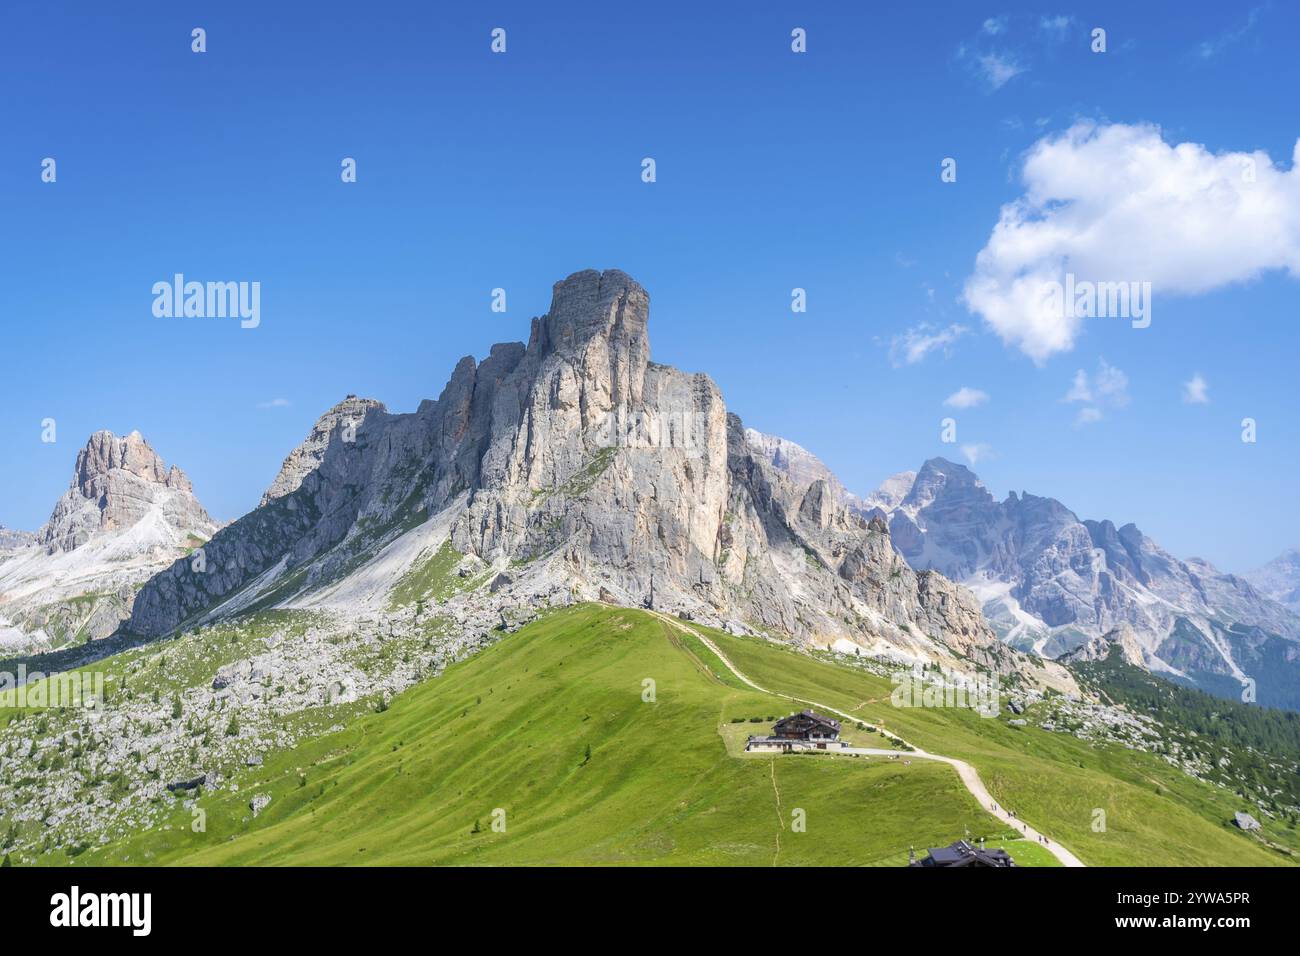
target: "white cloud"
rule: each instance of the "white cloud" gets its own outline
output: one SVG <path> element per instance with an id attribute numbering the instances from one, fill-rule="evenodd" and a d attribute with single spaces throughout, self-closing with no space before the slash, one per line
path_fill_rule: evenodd
<path id="1" fill-rule="evenodd" d="M 257 407 L 261 409 L 288 407 L 290 404 L 289 400 L 284 398 L 275 398 L 268 401 L 259 402 Z"/>
<path id="2" fill-rule="evenodd" d="M 995 92 L 1016 76 L 1026 71 L 1024 68 L 1008 55 L 997 53 L 989 53 L 978 57 L 979 72 Z"/>
<path id="3" fill-rule="evenodd" d="M 1183 384 L 1183 402 L 1189 404 L 1209 404 L 1208 389 L 1208 383 L 1200 373 L 1195 373 L 1192 378 Z"/>
<path id="4" fill-rule="evenodd" d="M 944 400 L 943 405 L 960 409 L 966 409 L 975 407 L 988 401 L 990 396 L 981 390 L 964 386 Z"/>
<path id="5" fill-rule="evenodd" d="M 938 328 L 928 323 L 923 323 L 899 335 L 892 336 L 890 347 L 891 360 L 895 366 L 920 362 L 931 352 L 940 350 L 946 353 L 957 339 L 969 331 L 968 327 L 957 324 L 952 324 L 945 328 Z"/>
<path id="6" fill-rule="evenodd" d="M 1264 151 L 1213 153 L 1196 143 L 1167 144 L 1156 126 L 1081 122 L 1061 134 L 1042 138 L 1028 150 L 1023 170 L 1024 196 L 1002 207 L 999 218 L 964 287 L 964 303 L 1006 342 L 1041 363 L 1055 353 L 1071 350 L 1082 329 L 1083 318 L 1046 307 L 1044 292 L 1049 282 L 1062 283 L 1067 272 L 1087 282 L 1151 282 L 1153 296 L 1199 294 L 1276 269 L 1300 276 L 1300 143 L 1295 146 L 1291 170 L 1279 169 Z"/>
<path id="7" fill-rule="evenodd" d="M 965 444 L 961 446 L 962 454 L 973 468 L 980 460 L 985 460 L 992 456 L 993 451 L 992 446 L 986 443 L 974 443 L 970 444 Z"/>
<path id="8" fill-rule="evenodd" d="M 1096 371 L 1092 377 L 1083 369 L 1077 370 L 1072 380 L 1071 385 L 1062 401 L 1069 403 L 1082 403 L 1086 406 L 1080 410 L 1075 419 L 1075 427 L 1096 422 L 1104 418 L 1103 409 L 1120 409 L 1129 403 L 1128 385 L 1129 381 L 1127 375 L 1101 358 Z"/>
<path id="9" fill-rule="evenodd" d="M 1007 25 L 1007 17 L 1005 15 L 997 17 L 991 17 L 985 20 L 982 26 L 983 32 L 989 35 L 997 35 L 1005 32 Z"/>

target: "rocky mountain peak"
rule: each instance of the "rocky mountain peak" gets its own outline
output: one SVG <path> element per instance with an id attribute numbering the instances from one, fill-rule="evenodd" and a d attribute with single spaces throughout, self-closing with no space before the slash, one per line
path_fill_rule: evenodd
<path id="1" fill-rule="evenodd" d="M 521 375 L 536 382 L 548 382 L 559 391 L 555 397 L 559 402 L 576 402 L 586 415 L 601 416 L 614 409 L 631 410 L 643 406 L 645 376 L 651 355 L 648 336 L 649 298 L 644 289 L 625 273 L 613 269 L 602 272 L 584 269 L 553 285 L 552 305 L 546 315 L 533 320 Z"/>
<path id="2" fill-rule="evenodd" d="M 607 340 L 644 365 L 649 359 L 648 335 L 649 297 L 641 285 L 621 270 L 610 269 L 605 271 L 585 270 L 574 273 L 554 285 L 551 305 L 547 315 L 533 321 L 530 349 L 541 348 L 571 354 L 580 354 L 594 338 Z"/>
<path id="3" fill-rule="evenodd" d="M 906 507 L 924 508 L 943 496 L 976 497 L 992 501 L 992 497 L 974 473 L 968 467 L 937 456 L 924 462 L 902 504 Z"/>
<path id="4" fill-rule="evenodd" d="M 350 437 L 370 416 L 386 414 L 386 407 L 380 402 L 350 394 L 321 415 L 306 438 L 284 460 L 280 470 L 259 503 L 261 507 L 296 490 L 307 475 L 319 468 L 332 441 L 343 440 L 345 433 Z"/>
<path id="5" fill-rule="evenodd" d="M 152 514 L 162 519 L 173 532 L 204 531 L 210 535 L 215 525 L 194 496 L 191 483 L 180 467 L 167 465 L 137 430 L 121 437 L 106 429 L 93 433 L 78 455 L 69 489 L 56 505 L 47 524 L 37 532 L 37 541 L 50 552 L 74 550 L 98 533 L 130 529 Z"/>
<path id="6" fill-rule="evenodd" d="M 148 482 L 169 486 L 169 480 L 188 486 L 188 480 L 175 465 L 170 471 L 137 429 L 120 438 L 108 430 L 100 430 L 91 435 L 83 449 L 78 454 L 71 487 L 82 491 L 83 495 L 89 497 L 97 480 L 115 470 L 120 470 Z"/>

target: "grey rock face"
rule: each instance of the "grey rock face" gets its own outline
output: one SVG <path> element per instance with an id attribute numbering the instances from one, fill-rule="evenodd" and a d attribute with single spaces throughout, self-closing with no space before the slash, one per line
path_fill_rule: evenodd
<path id="1" fill-rule="evenodd" d="M 391 415 L 378 403 L 351 397 L 327 413 L 286 463 L 258 509 L 219 532 L 207 547 L 207 570 L 197 574 L 182 561 L 149 583 L 136 601 L 131 630 L 157 636 L 187 622 L 308 593 L 343 575 L 409 529 L 439 515 L 472 577 L 482 568 L 511 571 L 493 592 L 502 600 L 597 599 L 694 615 L 695 619 L 827 645 L 841 640 L 968 657 L 1005 672 L 1024 665 L 983 623 L 976 600 L 936 572 L 916 572 L 893 550 L 884 522 L 868 525 L 827 470 L 803 488 L 784 471 L 789 462 L 812 459 L 791 443 L 749 434 L 710 379 L 650 362 L 647 292 L 625 273 L 581 271 L 556 284 L 549 313 L 532 321 L 529 343 L 496 345 L 480 364 L 468 356 L 458 363 L 440 397 L 409 414 Z"/>

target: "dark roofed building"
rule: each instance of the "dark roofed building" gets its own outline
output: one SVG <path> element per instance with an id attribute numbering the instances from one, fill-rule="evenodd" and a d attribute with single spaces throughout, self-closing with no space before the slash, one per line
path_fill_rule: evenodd
<path id="1" fill-rule="evenodd" d="M 838 739 L 841 726 L 838 721 L 818 714 L 811 710 L 805 710 L 774 722 L 772 735 L 763 737 L 750 737 L 746 746 L 746 751 L 774 751 L 791 752 L 795 750 L 842 750 L 846 745 Z"/>
<path id="2" fill-rule="evenodd" d="M 931 848 L 927 857 L 917 860 L 913 854 L 908 866 L 917 867 L 1012 867 L 1016 865 L 1010 855 L 1003 849 L 987 849 L 975 846 L 963 840 L 958 840 L 947 847 L 939 848 Z"/>
<path id="3" fill-rule="evenodd" d="M 783 739 L 800 740 L 837 740 L 840 730 L 840 722 L 820 715 L 811 710 L 804 710 L 781 719 L 774 724 L 772 736 Z"/>

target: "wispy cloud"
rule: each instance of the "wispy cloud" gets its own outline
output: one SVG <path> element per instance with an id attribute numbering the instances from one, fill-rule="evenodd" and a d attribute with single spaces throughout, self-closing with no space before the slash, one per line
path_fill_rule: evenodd
<path id="1" fill-rule="evenodd" d="M 1070 28 L 1074 22 L 1073 17 L 1066 15 L 1041 16 L 1038 24 L 1039 32 L 1049 40 L 1058 43 L 1063 42 Z"/>
<path id="2" fill-rule="evenodd" d="M 980 460 L 986 460 L 994 455 L 992 446 L 986 443 L 972 443 L 961 445 L 961 452 L 973 468 Z"/>
<path id="3" fill-rule="evenodd" d="M 1097 422 L 1104 418 L 1103 409 L 1121 409 L 1129 403 L 1128 385 L 1129 381 L 1127 374 L 1100 358 L 1097 371 L 1091 377 L 1085 369 L 1077 369 L 1069 389 L 1061 401 L 1068 403 L 1082 403 L 1085 407 L 1081 408 L 1075 419 L 1076 427 Z"/>
<path id="4" fill-rule="evenodd" d="M 1092 402 L 1092 393 L 1088 373 L 1080 368 L 1076 373 L 1070 389 L 1063 400 L 1067 402 Z"/>
<path id="5" fill-rule="evenodd" d="M 955 342 L 969 331 L 968 327 L 957 324 L 950 325 L 945 328 L 940 328 L 928 323 L 922 323 L 901 334 L 893 336 L 890 343 L 890 358 L 895 367 L 905 364 L 914 364 L 921 361 L 932 352 L 941 351 L 947 354 Z"/>
<path id="6" fill-rule="evenodd" d="M 1238 29 L 1232 30 L 1199 44 L 1195 53 L 1202 59 L 1212 59 L 1229 47 L 1234 45 L 1246 37 L 1256 26 L 1269 5 L 1265 4 L 1253 8 L 1249 11 L 1245 24 Z"/>
<path id="7" fill-rule="evenodd" d="M 260 409 L 269 409 L 274 408 L 289 407 L 291 403 L 288 399 L 282 398 L 276 398 L 266 401 L 260 402 L 256 405 Z"/>
<path id="8" fill-rule="evenodd" d="M 987 18 L 982 25 L 982 31 L 986 34 L 993 36 L 999 35 L 1005 32 L 1007 28 L 1008 19 L 1005 14 L 1000 16 Z"/>
<path id="9" fill-rule="evenodd" d="M 980 81 L 989 93 L 996 93 L 1014 79 L 1030 71 L 1033 64 L 1054 56 L 1077 26 L 1073 17 L 1064 14 L 1011 16 L 1006 14 L 986 18 L 975 33 L 959 44 L 955 52 L 955 60 Z"/>
<path id="10" fill-rule="evenodd" d="M 1183 392 L 1182 399 L 1185 404 L 1209 404 L 1210 400 L 1208 396 L 1208 384 L 1204 377 L 1198 372 L 1188 381 L 1183 384 Z"/>
<path id="11" fill-rule="evenodd" d="M 967 409 L 976 407 L 988 401 L 990 397 L 985 391 L 964 386 L 943 401 L 945 406 L 961 409 Z"/>
<path id="12" fill-rule="evenodd" d="M 985 80 L 994 91 L 1001 89 L 1004 85 L 1016 76 L 1025 72 L 1026 68 L 1017 63 L 1007 55 L 996 53 L 980 55 L 977 60 L 979 70 Z"/>

